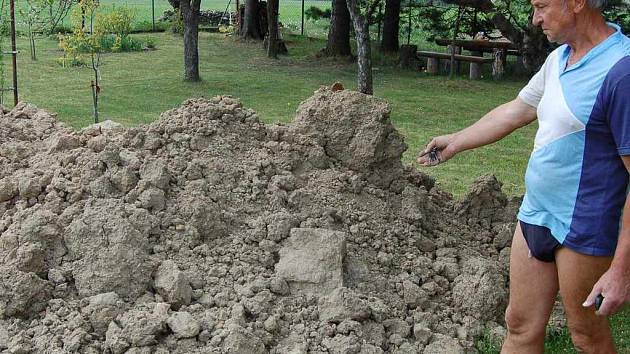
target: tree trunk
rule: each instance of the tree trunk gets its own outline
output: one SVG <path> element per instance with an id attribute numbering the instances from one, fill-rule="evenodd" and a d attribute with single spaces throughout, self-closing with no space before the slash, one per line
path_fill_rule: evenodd
<path id="1" fill-rule="evenodd" d="M 356 35 L 358 62 L 358 91 L 365 94 L 372 95 L 373 93 L 373 86 L 371 60 L 371 50 L 368 20 L 361 13 L 357 5 L 357 0 L 346 0 L 351 19 L 352 20 Z"/>
<path id="2" fill-rule="evenodd" d="M 346 2 L 346 0 L 332 0 L 332 6 L 331 19 L 327 43 L 324 53 L 328 56 L 351 56 L 350 37 L 350 16 Z"/>
<path id="3" fill-rule="evenodd" d="M 259 0 L 247 0 L 245 4 L 245 8 L 243 21 L 243 25 L 241 31 L 241 38 L 246 39 L 250 39 L 261 40 L 263 39 L 260 32 L 259 13 Z"/>
<path id="4" fill-rule="evenodd" d="M 464 9 L 461 5 L 458 9 L 458 13 L 456 21 L 454 33 L 453 32 L 452 42 L 450 46 L 450 52 L 451 56 L 450 61 L 450 65 L 449 78 L 452 79 L 455 73 L 455 63 L 456 47 L 455 43 L 459 32 L 461 20 L 463 13 Z"/>
<path id="5" fill-rule="evenodd" d="M 184 80 L 189 81 L 200 81 L 199 68 L 198 41 L 199 23 L 200 0 L 183 0 L 179 2 L 184 24 Z"/>
<path id="6" fill-rule="evenodd" d="M 417 52 L 417 45 L 404 45 L 400 47 L 400 53 L 399 57 L 400 57 L 399 63 L 400 67 L 404 69 L 408 69 L 417 70 L 418 68 L 418 59 L 416 54 Z"/>
<path id="7" fill-rule="evenodd" d="M 524 34 L 522 46 L 520 46 L 523 57 L 523 63 L 526 69 L 531 72 L 537 71 L 544 63 L 548 54 L 552 51 L 555 46 L 547 40 L 547 38 L 540 27 L 533 26 L 530 22 L 528 29 Z"/>
<path id="8" fill-rule="evenodd" d="M 399 49 L 400 14 L 401 10 L 401 0 L 386 0 L 383 28 L 383 35 L 381 45 L 381 50 L 387 52 L 397 52 Z"/>
<path id="9" fill-rule="evenodd" d="M 279 47 L 279 39 L 278 18 L 278 14 L 279 0 L 267 0 L 268 32 L 268 44 L 267 53 L 269 58 L 277 59 L 278 55 Z"/>
<path id="10" fill-rule="evenodd" d="M 523 63 L 526 69 L 532 73 L 537 71 L 544 63 L 549 53 L 553 50 L 554 46 L 548 41 L 541 28 L 533 25 L 531 21 L 532 19 L 531 15 L 526 29 L 522 30 L 513 25 L 503 14 L 498 13 L 493 16 L 492 20 L 496 27 L 500 30 L 502 34 L 518 47 L 523 57 Z"/>
<path id="11" fill-rule="evenodd" d="M 84 30 L 85 28 L 86 16 L 86 12 L 85 7 L 81 7 L 81 29 Z M 90 33 L 92 30 L 93 29 L 90 29 Z M 80 0 L 79 0 L 79 4 L 80 2 Z"/>
<path id="12" fill-rule="evenodd" d="M 91 81 L 91 85 L 93 98 L 93 108 L 94 122 L 99 124 L 99 113 L 98 102 L 100 90 L 99 81 L 99 73 L 98 68 L 100 64 L 100 54 L 96 54 L 92 53 L 91 56 L 92 68 L 94 75 L 94 80 Z"/>
<path id="13" fill-rule="evenodd" d="M 503 78 L 505 70 L 505 65 L 504 58 L 505 60 L 506 51 L 504 50 L 498 49 L 494 49 L 493 51 L 494 61 L 492 67 L 493 73 L 493 77 L 495 80 L 499 80 Z"/>
<path id="14" fill-rule="evenodd" d="M 30 47 L 31 60 L 35 61 L 37 60 L 36 56 L 35 41 L 34 35 L 32 28 L 32 24 L 29 22 L 27 23 L 28 27 L 28 36 Z"/>

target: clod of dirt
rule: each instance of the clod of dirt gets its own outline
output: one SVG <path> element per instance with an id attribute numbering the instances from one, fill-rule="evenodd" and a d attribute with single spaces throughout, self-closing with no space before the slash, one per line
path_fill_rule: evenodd
<path id="1" fill-rule="evenodd" d="M 68 250 L 64 260 L 70 264 L 66 266 L 73 269 L 72 274 L 79 297 L 84 297 L 112 291 L 123 297 L 136 298 L 148 290 L 154 266 L 149 254 L 148 234 L 155 220 L 146 210 L 129 207 L 119 200 L 105 199 L 90 199 L 84 206 L 83 213 L 76 216 L 67 228 L 64 237 L 64 242 Z"/>
<path id="2" fill-rule="evenodd" d="M 504 209 L 508 204 L 507 198 L 501 189 L 502 184 L 493 175 L 488 176 L 483 176 L 477 179 L 469 192 L 462 201 L 457 204 L 456 209 L 457 215 L 463 218 L 463 220 L 469 223 L 480 223 L 484 226 L 488 226 L 497 221 L 501 221 L 503 213 L 495 211 Z"/>
<path id="3" fill-rule="evenodd" d="M 286 280 L 295 293 L 306 292 L 324 295 L 339 287 L 343 286 L 343 259 L 345 255 L 345 233 L 321 229 L 305 229 L 295 228 L 291 230 L 291 236 L 285 241 L 284 246 L 279 252 L 280 258 L 275 267 L 277 276 Z"/>
<path id="4" fill-rule="evenodd" d="M 507 294 L 505 281 L 506 277 L 501 274 L 500 267 L 482 258 L 471 258 L 466 260 L 462 266 L 463 274 L 459 275 L 454 281 L 453 293 L 454 303 L 463 314 L 473 316 L 483 320 L 495 320 L 500 319 L 503 314 L 503 310 L 507 304 Z"/>
<path id="5" fill-rule="evenodd" d="M 390 108 L 386 102 L 367 95 L 359 95 L 351 91 L 338 91 L 333 94 L 327 89 L 320 89 L 310 98 L 301 104 L 297 111 L 297 115 L 291 129 L 296 133 L 305 135 L 315 140 L 322 147 L 328 157 L 354 171 L 364 174 L 370 182 L 385 188 L 401 173 L 402 167 L 401 158 L 403 153 L 407 148 L 401 136 L 395 129 L 389 120 Z"/>
<path id="6" fill-rule="evenodd" d="M 345 320 L 350 320 L 359 321 L 366 320 L 370 315 L 370 310 L 366 301 L 358 297 L 352 290 L 345 288 L 337 288 L 328 295 L 320 299 L 319 310 L 319 317 L 321 321 L 339 323 Z"/>
<path id="7" fill-rule="evenodd" d="M 434 187 L 434 179 L 400 162 L 406 145 L 389 120 L 390 109 L 384 101 L 355 92 L 322 88 L 300 105 L 295 121 L 286 125 L 265 125 L 235 98 L 190 99 L 152 124 L 128 129 L 109 121 L 77 131 L 64 127 L 54 115 L 23 102 L 11 111 L 0 110 L 0 291 L 0 352 L 16 353 L 423 353 L 471 351 L 485 324 L 498 333 L 507 294 L 507 256 L 514 211 L 493 176 L 479 180 L 461 203 Z"/>
<path id="8" fill-rule="evenodd" d="M 178 309 L 183 305 L 187 305 L 191 303 L 192 289 L 189 282 L 184 273 L 179 270 L 174 262 L 168 260 L 161 263 L 155 274 L 154 288 L 162 297 L 176 309 Z"/>
<path id="9" fill-rule="evenodd" d="M 46 302 L 50 299 L 52 287 L 50 283 L 45 280 L 38 277 L 35 273 L 29 272 L 23 272 L 11 266 L 2 266 L 0 269 L 0 299 L 0 318 L 17 317 L 31 317 L 46 308 Z"/>

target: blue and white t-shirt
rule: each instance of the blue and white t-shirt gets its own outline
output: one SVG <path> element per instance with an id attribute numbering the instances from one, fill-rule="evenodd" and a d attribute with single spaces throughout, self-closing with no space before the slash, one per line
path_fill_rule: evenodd
<path id="1" fill-rule="evenodd" d="M 526 193 L 517 218 L 524 222 L 549 228 L 553 236 L 564 246 L 587 255 L 608 256 L 613 255 L 617 243 L 621 215 L 625 200 L 628 183 L 628 173 L 619 155 L 630 155 L 630 39 L 622 34 L 618 26 L 610 24 L 616 31 L 576 63 L 567 68 L 570 49 L 567 45 L 561 46 L 550 54 L 541 70 L 535 75 L 518 96 L 525 102 L 537 108 L 539 127 L 525 177 Z"/>

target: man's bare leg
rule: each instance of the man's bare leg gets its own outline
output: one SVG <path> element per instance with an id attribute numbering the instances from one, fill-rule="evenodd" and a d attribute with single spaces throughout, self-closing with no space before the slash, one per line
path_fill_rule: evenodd
<path id="1" fill-rule="evenodd" d="M 584 308 L 582 304 L 591 291 L 594 284 L 609 267 L 613 257 L 598 257 L 583 255 L 564 247 L 556 251 L 556 257 L 561 295 L 567 318 L 568 325 L 574 345 L 579 352 L 592 353 L 616 353 L 607 317 L 596 315 L 594 307 Z"/>
<path id="2" fill-rule="evenodd" d="M 557 270 L 554 263 L 543 262 L 529 256 L 529 250 L 520 228 L 520 224 L 518 222 L 512 243 L 510 262 L 510 296 L 509 303 L 506 313 L 506 322 L 508 329 L 508 333 L 502 348 L 501 354 L 543 353 L 546 325 L 553 308 L 558 290 L 558 283 Z"/>

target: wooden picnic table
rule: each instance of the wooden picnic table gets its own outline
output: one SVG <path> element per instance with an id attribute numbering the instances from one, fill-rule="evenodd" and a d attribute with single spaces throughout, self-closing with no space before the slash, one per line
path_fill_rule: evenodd
<path id="1" fill-rule="evenodd" d="M 473 51 L 491 51 L 495 49 L 510 50 L 518 52 L 518 48 L 510 41 L 482 40 L 468 40 L 456 39 L 454 45 L 466 50 Z M 448 46 L 454 43 L 452 39 L 443 39 L 439 38 L 435 40 L 436 44 L 443 46 Z"/>
<path id="2" fill-rule="evenodd" d="M 478 56 L 483 57 L 483 52 L 488 52 L 492 53 L 494 59 L 493 66 L 493 76 L 498 79 L 503 76 L 507 62 L 507 55 L 520 55 L 518 48 L 512 42 L 505 40 L 488 40 L 476 39 L 472 40 L 458 39 L 454 41 L 451 39 L 443 39 L 439 38 L 434 41 L 441 46 L 455 46 L 454 50 L 456 54 L 461 54 L 462 49 L 470 51 L 473 56 Z M 481 65 L 477 63 L 471 63 L 470 70 L 470 78 L 479 78 L 481 75 Z M 459 64 L 457 64 L 457 71 L 459 71 Z"/>

